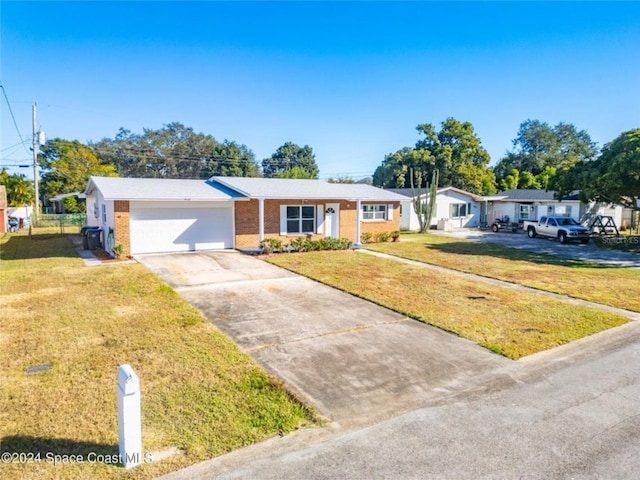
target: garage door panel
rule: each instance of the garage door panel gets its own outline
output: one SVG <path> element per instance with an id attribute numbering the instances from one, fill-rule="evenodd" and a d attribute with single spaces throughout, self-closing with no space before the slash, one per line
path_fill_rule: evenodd
<path id="1" fill-rule="evenodd" d="M 131 248 L 133 254 L 233 248 L 233 206 L 201 208 L 169 207 L 156 208 L 145 206 L 132 207 L 130 215 L 131 221 Z"/>

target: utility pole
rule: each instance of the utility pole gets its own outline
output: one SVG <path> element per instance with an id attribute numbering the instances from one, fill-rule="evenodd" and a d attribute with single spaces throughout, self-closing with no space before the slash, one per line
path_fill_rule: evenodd
<path id="1" fill-rule="evenodd" d="M 38 220 L 39 214 L 39 192 L 38 169 L 38 148 L 40 140 L 37 130 L 36 111 L 37 113 L 37 103 L 34 103 L 32 110 L 33 134 L 33 140 L 32 144 L 33 156 L 34 182 L 35 204 L 32 216 L 32 220 L 31 224 Z"/>

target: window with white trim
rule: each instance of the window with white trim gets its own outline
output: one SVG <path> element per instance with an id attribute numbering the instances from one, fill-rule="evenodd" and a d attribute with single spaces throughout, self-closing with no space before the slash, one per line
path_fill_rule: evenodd
<path id="1" fill-rule="evenodd" d="M 362 220 L 387 220 L 387 204 L 376 204 L 374 205 L 362 205 Z"/>
<path id="2" fill-rule="evenodd" d="M 102 204 L 102 222 L 105 223 L 107 222 L 106 205 L 104 204 Z"/>
<path id="3" fill-rule="evenodd" d="M 467 208 L 467 204 L 463 203 L 462 204 L 454 203 L 455 204 L 451 204 L 451 216 L 452 218 L 459 217 L 463 217 L 467 216 L 468 212 Z"/>
<path id="4" fill-rule="evenodd" d="M 285 209 L 286 211 L 286 234 L 310 234 L 315 233 L 316 209 L 315 205 L 287 205 Z"/>
<path id="5" fill-rule="evenodd" d="M 520 207 L 520 212 L 519 219 L 526 220 L 530 219 L 532 217 L 529 215 L 533 213 L 533 206 L 521 204 Z"/>

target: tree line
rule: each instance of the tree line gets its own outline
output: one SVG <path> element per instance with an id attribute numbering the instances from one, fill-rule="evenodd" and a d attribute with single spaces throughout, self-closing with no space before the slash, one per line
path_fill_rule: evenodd
<path id="1" fill-rule="evenodd" d="M 441 122 L 439 130 L 431 124 L 420 124 L 416 128 L 420 136 L 414 147 L 405 147 L 387 155 L 373 175 L 373 184 L 386 188 L 410 188 L 414 184 L 424 187 L 436 169 L 440 175 L 440 186 L 451 186 L 480 195 L 490 195 L 510 189 L 541 189 L 554 191 L 558 200 L 577 190 L 583 202 L 592 200 L 623 205 L 639 211 L 640 185 L 640 129 L 634 129 L 623 133 L 600 149 L 585 130 L 578 130 L 574 125 L 562 122 L 553 126 L 538 120 L 527 120 L 521 124 L 512 143 L 513 147 L 493 167 L 489 166 L 490 158 L 470 122 L 460 122 L 452 117 Z"/>
<path id="2" fill-rule="evenodd" d="M 407 146 L 385 156 L 373 175 L 373 185 L 385 188 L 408 188 L 412 185 L 426 186 L 434 171 L 439 171 L 440 185 L 456 187 L 479 195 L 490 195 L 503 190 L 534 188 L 554 190 L 560 198 L 575 190 L 580 190 L 583 200 L 599 200 L 638 208 L 637 199 L 640 195 L 640 128 L 625 132 L 600 149 L 585 130 L 579 130 L 569 122 L 553 125 L 537 120 L 525 120 L 520 126 L 509 150 L 492 168 L 489 155 L 471 123 L 447 117 L 437 128 L 429 123 L 417 125 L 418 139 L 413 147 Z M 277 178 L 318 178 L 319 170 L 312 148 L 287 141 L 269 157 L 258 163 L 253 152 L 245 145 L 227 140 L 220 142 L 210 135 L 197 132 L 175 121 L 157 130 L 145 129 L 140 135 L 121 128 L 115 136 L 86 144 L 58 138 L 48 140 L 37 157 L 41 171 L 41 190 L 43 198 L 50 198 L 59 194 L 84 190 L 90 175 L 165 178 L 209 178 L 213 176 L 239 176 Z M 33 201 L 33 187 L 23 175 L 10 175 L 3 169 L 0 173 L 0 184 L 6 185 L 10 205 L 23 205 Z M 339 178 L 329 181 L 351 183 L 353 179 Z M 68 199 L 70 211 L 76 207 Z"/>
<path id="3" fill-rule="evenodd" d="M 301 146 L 289 141 L 280 146 L 274 153 L 259 164 L 253 152 L 245 145 L 229 140 L 219 142 L 211 135 L 197 132 L 175 121 L 157 130 L 144 129 L 142 134 L 136 134 L 122 127 L 115 136 L 86 144 L 80 142 L 56 138 L 48 140 L 38 155 L 38 163 L 41 170 L 40 189 L 41 198 L 51 198 L 57 195 L 84 190 L 90 175 L 152 178 L 208 179 L 212 176 L 229 176 L 318 179 L 319 171 L 313 150 L 307 145 Z M 23 174 L 10 175 L 3 169 L 0 173 L 0 184 L 6 184 L 9 204 L 13 206 L 19 206 L 33 202 L 33 187 Z M 75 205 L 75 198 L 65 199 L 65 209 L 69 212 L 82 210 L 82 204 Z"/>

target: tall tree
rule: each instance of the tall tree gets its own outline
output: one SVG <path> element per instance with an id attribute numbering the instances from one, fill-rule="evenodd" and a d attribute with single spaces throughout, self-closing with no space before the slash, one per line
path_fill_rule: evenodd
<path id="1" fill-rule="evenodd" d="M 235 142 L 225 140 L 224 143 L 218 143 L 214 148 L 209 159 L 205 162 L 204 171 L 206 179 L 212 176 L 254 177 L 260 177 L 261 173 L 253 152 L 245 145 L 240 145 Z"/>
<path id="2" fill-rule="evenodd" d="M 513 150 L 507 152 L 494 168 L 499 184 L 516 169 L 522 174 L 526 172 L 536 177 L 544 172 L 546 178 L 552 170 L 544 170 L 548 167 L 560 170 L 571 169 L 577 162 L 594 159 L 598 152 L 597 146 L 591 139 L 588 133 L 584 130 L 578 131 L 574 125 L 562 122 L 552 127 L 547 123 L 536 120 L 527 120 L 521 124 L 516 137 L 513 141 Z"/>
<path id="3" fill-rule="evenodd" d="M 570 169 L 564 170 L 552 181 L 557 193 L 561 196 L 575 189 L 580 190 L 582 199 L 602 201 L 622 205 L 635 210 L 640 210 L 638 203 L 640 196 L 640 129 L 635 129 L 623 133 L 611 142 L 605 145 L 599 157 L 594 161 L 583 161 L 576 164 Z"/>
<path id="4" fill-rule="evenodd" d="M 10 174 L 3 168 L 0 172 L 0 185 L 6 186 L 7 200 L 8 205 L 14 207 L 19 207 L 33 203 L 34 193 L 33 184 L 22 174 Z"/>
<path id="5" fill-rule="evenodd" d="M 104 176 L 117 176 L 115 169 L 112 165 L 101 163 L 92 149 L 76 140 L 72 141 L 56 138 L 48 141 L 42 148 L 37 160 L 42 170 L 40 189 L 43 196 L 47 198 L 61 194 L 82 191 L 86 188 L 89 177 L 93 175 Z"/>
<path id="6" fill-rule="evenodd" d="M 418 150 L 410 147 L 405 147 L 393 153 L 386 155 L 384 160 L 380 166 L 375 170 L 373 177 L 373 185 L 388 188 L 410 188 L 412 181 L 418 186 L 424 186 L 428 180 L 429 176 L 435 169 L 436 159 L 430 151 L 422 149 Z"/>
<path id="7" fill-rule="evenodd" d="M 121 128 L 113 140 L 106 138 L 92 145 L 101 159 L 114 165 L 120 175 L 130 177 L 175 178 L 207 178 L 214 175 L 229 176 L 259 176 L 259 167 L 251 150 L 245 146 L 226 140 L 220 144 L 213 136 L 194 132 L 193 128 L 187 127 L 180 123 L 175 122 L 165 125 L 159 130 L 144 129 L 142 135 L 134 134 L 128 130 Z"/>
<path id="8" fill-rule="evenodd" d="M 319 171 L 312 148 L 307 145 L 301 147 L 291 142 L 287 142 L 279 147 L 276 152 L 262 162 L 263 175 L 268 178 L 280 177 L 281 178 L 299 178 L 318 179 Z"/>
<path id="9" fill-rule="evenodd" d="M 374 174 L 374 185 L 390 188 L 409 188 L 411 180 L 409 173 L 412 168 L 415 173 L 414 182 L 424 186 L 436 168 L 440 174 L 440 184 L 459 188 L 478 194 L 490 194 L 495 192 L 495 179 L 493 173 L 488 167 L 490 156 L 481 143 L 470 122 L 461 122 L 453 118 L 449 118 L 442 122 L 439 132 L 432 124 L 420 124 L 415 129 L 425 137 L 417 141 L 414 148 L 405 147 L 392 154 L 387 155 Z"/>

